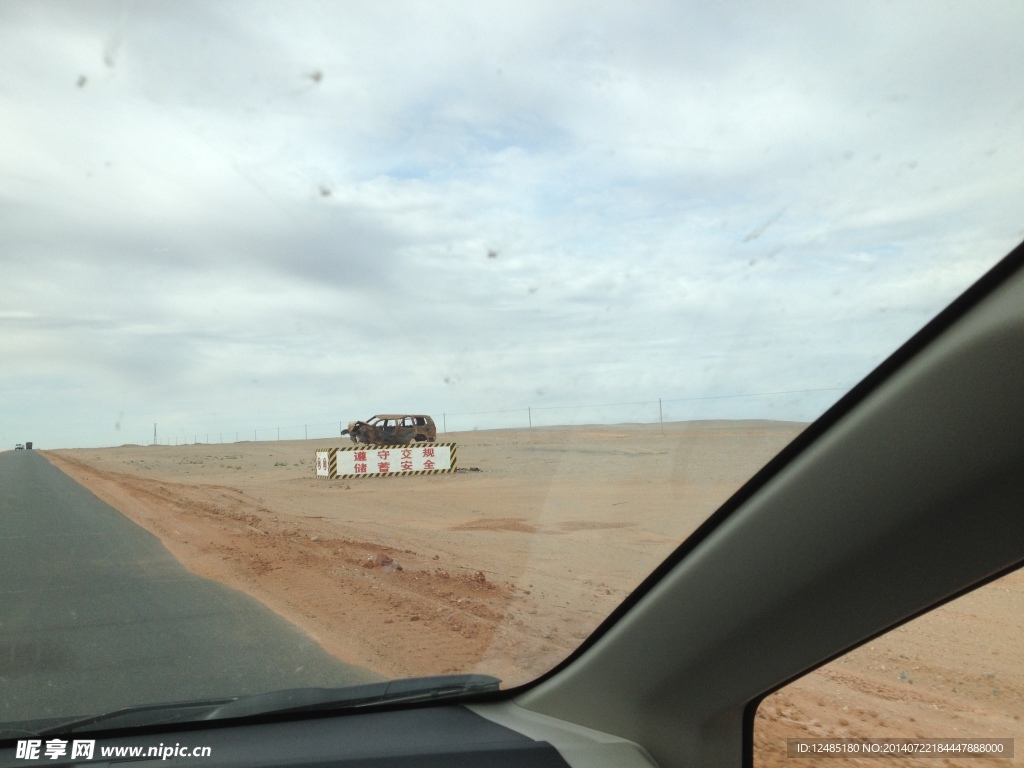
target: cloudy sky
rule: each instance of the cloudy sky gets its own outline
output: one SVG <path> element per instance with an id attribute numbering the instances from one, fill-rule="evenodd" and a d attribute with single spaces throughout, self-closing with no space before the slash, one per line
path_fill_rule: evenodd
<path id="1" fill-rule="evenodd" d="M 431 413 L 452 430 L 514 425 L 658 420 L 658 397 L 666 419 L 760 417 L 810 421 L 1024 237 L 1024 47 L 1024 5 L 1016 2 L 794 3 L 482 3 L 89 1 L 5 0 L 0 18 L 0 449 L 31 439 L 42 447 L 108 445 L 149 441 L 217 440 L 334 435 L 338 422 L 390 411 Z"/>

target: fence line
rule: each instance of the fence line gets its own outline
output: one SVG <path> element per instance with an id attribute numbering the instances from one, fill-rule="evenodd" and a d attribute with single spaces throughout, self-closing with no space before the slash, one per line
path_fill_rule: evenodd
<path id="1" fill-rule="evenodd" d="M 808 394 L 840 393 L 848 391 L 849 387 L 823 387 L 799 389 L 652 399 L 648 400 L 566 405 L 528 405 L 518 408 L 472 411 L 432 411 L 440 433 L 470 431 L 478 429 L 531 428 L 593 424 L 634 423 L 663 424 L 667 422 L 712 418 L 770 418 L 774 404 L 768 404 L 755 416 L 716 415 L 712 412 L 694 411 L 679 407 L 689 403 L 722 401 L 745 398 L 786 397 Z M 166 423 L 161 425 L 155 442 L 161 445 L 210 444 L 252 441 L 301 440 L 338 438 L 347 421 L 331 420 L 266 427 L 249 427 L 245 429 L 184 429 L 180 426 L 168 431 Z M 44 447 L 56 437 L 66 445 L 69 436 L 93 431 L 81 423 L 76 428 L 59 430 L 64 437 L 45 435 L 54 424 L 16 425 L 20 434 L 34 435 L 38 447 Z M 121 432 L 126 442 L 153 444 L 152 434 L 131 439 L 128 429 Z M 87 447 L 118 444 L 85 439 L 80 445 Z M 812 418 L 825 410 L 830 401 L 813 413 Z M 614 414 L 606 412 L 611 408 L 621 409 Z M 566 415 L 555 417 L 558 411 Z"/>
<path id="2" fill-rule="evenodd" d="M 610 408 L 633 409 L 619 414 L 624 422 L 660 424 L 673 420 L 673 413 L 666 414 L 666 405 L 741 398 L 773 397 L 803 394 L 849 391 L 847 387 L 827 387 L 765 392 L 652 399 L 648 400 L 590 404 L 542 406 L 530 405 L 518 408 L 478 411 L 442 412 L 438 425 L 440 435 L 449 432 L 448 417 L 464 422 L 466 417 L 478 416 L 507 417 L 488 420 L 488 425 L 481 427 L 477 420 L 467 429 L 533 428 L 537 426 L 572 426 L 572 424 L 557 424 L 545 418 L 543 425 L 534 419 L 538 412 L 567 411 L 577 412 Z M 202 432 L 195 431 L 157 440 L 159 444 L 189 445 L 188 437 L 192 436 L 192 443 L 231 443 L 252 440 L 258 442 L 303 439 L 320 439 L 339 437 L 345 426 L 345 421 L 333 421 L 232 431 Z M 622 423 L 618 422 L 604 422 L 600 419 L 586 423 Z M 451 431 L 467 431 L 465 428 Z"/>
<path id="3" fill-rule="evenodd" d="M 772 396 L 792 394 L 799 394 L 819 392 L 838 391 L 847 392 L 851 387 L 843 388 L 818 388 L 759 393 L 706 396 L 687 398 L 681 398 L 665 399 L 664 402 L 688 402 L 706 400 L 724 399 L 746 397 Z"/>

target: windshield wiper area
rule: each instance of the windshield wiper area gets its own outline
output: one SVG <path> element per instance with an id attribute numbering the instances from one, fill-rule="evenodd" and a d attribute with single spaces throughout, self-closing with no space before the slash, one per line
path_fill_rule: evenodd
<path id="1" fill-rule="evenodd" d="M 15 728 L 20 733 L 33 732 L 38 738 L 90 731 L 152 726 L 177 722 L 192 722 L 248 718 L 257 716 L 309 712 L 336 711 L 396 704 L 428 702 L 499 690 L 500 679 L 487 675 L 467 674 L 413 678 L 335 688 L 297 688 L 238 697 L 131 707 L 93 716 L 74 718 L 55 723 L 51 720 L 40 730 L 29 728 L 27 723 L 0 725 L 0 733 Z"/>

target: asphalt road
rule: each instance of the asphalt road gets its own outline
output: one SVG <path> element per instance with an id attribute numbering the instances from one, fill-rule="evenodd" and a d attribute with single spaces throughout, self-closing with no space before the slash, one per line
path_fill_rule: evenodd
<path id="1" fill-rule="evenodd" d="M 341 686 L 381 679 L 371 671 L 337 662 L 303 632 L 246 595 L 188 572 L 157 539 L 63 474 L 33 450 L 0 452 L 0 723 L 99 713 L 137 704 L 200 699 L 308 686 Z"/>

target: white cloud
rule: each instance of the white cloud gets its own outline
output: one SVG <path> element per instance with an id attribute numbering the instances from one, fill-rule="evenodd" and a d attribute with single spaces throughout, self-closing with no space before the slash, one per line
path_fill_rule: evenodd
<path id="1" fill-rule="evenodd" d="M 211 423 L 228 430 L 407 407 L 464 411 L 839 387 L 851 385 L 1024 235 L 1016 208 L 1024 183 L 1022 58 L 1016 37 L 1024 12 L 1015 4 L 987 4 L 982 11 L 956 4 L 746 5 L 742 11 L 696 4 L 543 3 L 490 6 L 357 3 L 58 3 L 38 1 L 0 5 L 0 112 L 6 132 L 0 156 L 0 382 L 0 433 L 65 418 L 45 439 L 69 444 L 147 438 L 153 419 L 196 431 Z M 815 416 L 837 393 L 676 403 L 676 414 Z M 121 433 L 109 435 L 109 413 L 123 413 Z"/>

